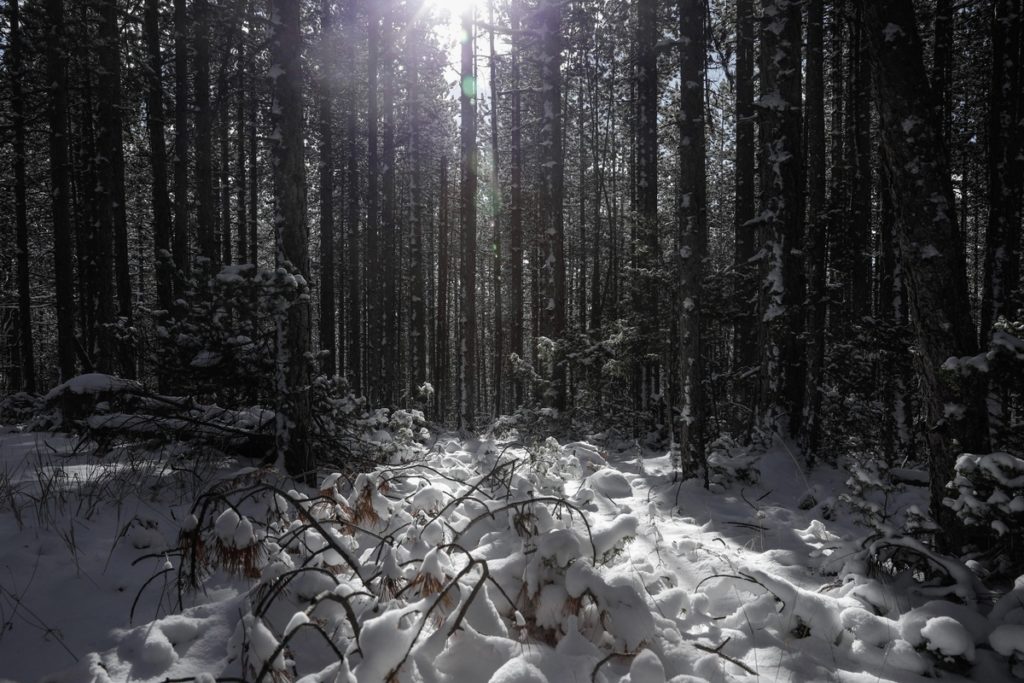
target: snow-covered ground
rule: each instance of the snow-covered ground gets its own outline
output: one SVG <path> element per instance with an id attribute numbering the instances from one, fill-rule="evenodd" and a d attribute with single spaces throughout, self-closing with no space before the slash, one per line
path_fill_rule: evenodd
<path id="1" fill-rule="evenodd" d="M 188 452 L 95 455 L 66 436 L 0 432 L 0 680 L 78 682 L 244 679 L 327 681 L 630 681 L 634 683 L 698 680 L 844 681 L 1013 680 L 1008 656 L 1024 652 L 1024 584 L 988 612 L 915 593 L 908 585 L 857 565 L 856 541 L 868 534 L 836 498 L 848 474 L 823 467 L 808 475 L 784 447 L 762 456 L 759 482 L 705 491 L 697 479 L 676 483 L 667 455 L 607 450 L 586 441 L 532 446 L 441 436 L 427 448 L 409 450 L 410 460 L 352 479 L 330 477 L 318 491 L 298 490 L 276 476 L 232 464 L 202 465 Z M 176 584 L 197 557 L 199 590 L 179 592 Z M 923 504 L 924 489 L 910 489 L 891 505 Z M 175 555 L 182 529 L 196 554 Z M 193 509 L 193 500 L 211 486 L 221 493 Z"/>

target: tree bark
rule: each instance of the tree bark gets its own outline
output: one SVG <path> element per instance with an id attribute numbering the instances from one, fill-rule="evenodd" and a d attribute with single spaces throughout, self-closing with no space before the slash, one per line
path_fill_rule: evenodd
<path id="1" fill-rule="evenodd" d="M 271 38 L 271 58 L 274 88 L 274 101 L 271 118 L 276 135 L 272 139 L 275 179 L 275 226 L 279 267 L 289 267 L 309 282 L 308 239 L 306 220 L 302 88 L 303 79 L 301 53 L 300 6 L 291 0 L 273 0 L 273 10 L 278 22 L 273 26 Z M 285 320 L 279 317 L 278 384 L 282 402 L 277 421 L 277 446 L 289 474 L 311 476 L 315 466 L 309 442 L 310 404 L 308 367 L 306 355 L 310 348 L 310 308 L 308 297 L 300 297 L 289 304 Z"/>
<path id="2" fill-rule="evenodd" d="M 100 177 L 102 185 L 101 239 L 105 259 L 108 240 L 112 239 L 114 272 L 116 287 L 117 314 L 129 328 L 132 324 L 132 291 L 128 259 L 128 248 L 123 135 L 122 130 L 120 37 L 117 0 L 104 0 L 101 9 L 99 36 L 99 139 Z M 112 350 L 116 349 L 121 370 L 127 378 L 136 377 L 134 350 L 130 345 L 107 337 Z"/>
<path id="3" fill-rule="evenodd" d="M 955 542 L 956 516 L 941 504 L 958 455 L 963 452 L 983 453 L 988 451 L 987 411 L 984 384 L 975 378 L 939 371 L 949 356 L 974 356 L 978 347 L 968 299 L 965 261 L 956 216 L 952 186 L 935 95 L 928 83 L 922 57 L 922 49 L 911 0 L 891 0 L 886 4 L 857 0 L 864 19 L 881 123 L 882 143 L 892 171 L 890 181 L 895 209 L 900 256 L 918 345 L 922 353 L 920 369 L 930 425 L 928 432 L 932 513 L 944 528 L 948 540 Z"/>
<path id="4" fill-rule="evenodd" d="M 324 58 L 320 68 L 319 81 L 319 187 L 320 271 L 320 304 L 319 335 L 320 349 L 327 352 L 322 362 L 323 373 L 333 378 L 337 371 L 335 271 L 334 212 L 333 200 L 334 190 L 333 91 L 333 77 L 330 71 L 332 61 L 329 57 L 333 52 L 333 24 L 331 0 L 322 0 L 320 9 L 321 19 L 321 31 L 320 44 Z"/>
<path id="5" fill-rule="evenodd" d="M 13 348 L 18 354 L 16 370 L 19 388 L 34 394 L 36 387 L 32 326 L 27 213 L 26 178 L 26 150 L 25 101 L 21 83 L 23 78 L 23 44 L 19 0 L 11 0 L 9 7 L 10 35 L 8 49 L 11 96 L 11 119 L 14 135 L 14 174 L 15 220 L 18 303 L 17 312 L 17 345 Z"/>
<path id="6" fill-rule="evenodd" d="M 150 148 L 151 182 L 154 246 L 156 269 L 157 307 L 168 312 L 173 302 L 171 259 L 171 239 L 172 233 L 170 200 L 168 189 L 166 144 L 164 131 L 165 119 L 162 78 L 163 71 L 159 29 L 159 0 L 146 0 L 144 11 L 144 31 L 147 49 L 148 64 L 147 77 L 147 124 Z"/>
<path id="7" fill-rule="evenodd" d="M 808 0 L 806 91 L 805 107 L 806 113 L 805 125 L 807 148 L 808 201 L 807 266 L 808 291 L 805 315 L 807 334 L 806 354 L 807 364 L 802 447 L 808 460 L 816 458 L 820 444 L 822 392 L 824 379 L 825 335 L 828 296 L 827 277 L 828 214 L 826 204 L 826 154 L 824 88 L 824 0 Z"/>
<path id="8" fill-rule="evenodd" d="M 636 400 L 640 410 L 650 409 L 652 398 L 660 393 L 660 365 L 658 358 L 662 350 L 659 341 L 659 300 L 656 274 L 660 267 L 660 243 L 658 225 L 658 95 L 657 44 L 659 40 L 657 0 L 637 0 L 638 17 L 636 39 L 637 58 L 636 73 L 636 111 L 634 124 L 636 137 L 636 157 L 634 182 L 636 202 L 636 238 L 634 242 L 636 269 L 633 297 L 642 344 Z M 651 419 L 656 423 L 661 421 L 652 414 Z"/>
<path id="9" fill-rule="evenodd" d="M 421 131 L 423 124 L 421 94 L 419 83 L 420 55 L 418 47 L 425 36 L 417 18 L 413 18 L 410 39 L 407 43 L 407 62 L 411 157 L 412 164 L 411 191 L 412 244 L 410 266 L 412 270 L 411 285 L 411 373 L 410 389 L 415 397 L 420 386 L 427 382 L 427 290 L 425 281 L 426 265 L 424 258 L 424 207 L 422 166 L 424 153 Z"/>
<path id="10" fill-rule="evenodd" d="M 477 346 L 476 287 L 477 215 L 476 204 L 478 161 L 476 134 L 476 101 L 477 89 L 474 65 L 475 32 L 473 8 L 467 5 L 462 16 L 461 76 L 460 99 L 460 196 L 461 232 L 460 243 L 461 251 L 459 357 L 458 408 L 458 427 L 462 432 L 473 429 L 476 402 L 476 354 Z"/>
<path id="11" fill-rule="evenodd" d="M 803 246 L 803 185 L 801 181 L 801 6 L 794 0 L 763 0 L 762 11 L 759 115 L 761 158 L 761 227 L 765 255 L 762 262 L 760 345 L 761 349 L 761 375 L 758 419 L 763 428 L 796 435 L 800 430 L 804 384 L 803 350 L 798 344 L 803 328 L 802 307 L 805 287 L 800 250 Z"/>
<path id="12" fill-rule="evenodd" d="M 509 288 L 511 315 L 509 352 L 524 359 L 523 274 L 523 214 L 521 100 L 521 82 L 520 49 L 521 37 L 519 32 L 520 10 L 519 0 L 512 0 L 509 12 L 512 31 L 511 79 L 510 176 L 510 199 L 509 222 L 510 239 Z M 524 396 L 522 380 L 516 378 L 513 387 L 513 402 L 516 409 L 523 405 Z"/>
<path id="13" fill-rule="evenodd" d="M 195 0 L 194 8 L 195 16 L 193 42 L 195 58 L 194 90 L 195 96 L 195 124 L 196 134 L 195 151 L 196 157 L 197 233 L 200 256 L 208 260 L 208 268 L 215 270 L 219 264 L 220 254 L 214 226 L 215 214 L 213 189 L 212 138 L 213 116 L 210 100 L 210 9 L 209 0 Z"/>
<path id="14" fill-rule="evenodd" d="M 996 0 L 991 27 L 992 61 L 988 119 L 989 152 L 988 159 L 988 227 L 985 248 L 984 280 L 980 336 L 982 347 L 987 346 L 993 325 L 1002 315 L 1011 320 L 1015 318 L 1020 304 L 1016 292 L 1020 279 L 1021 186 L 1024 181 L 1024 164 L 1019 157 L 1022 151 L 1021 139 L 1024 134 L 1019 124 L 1020 90 L 1021 0 Z"/>
<path id="15" fill-rule="evenodd" d="M 680 424 L 680 452 L 684 466 L 703 469 L 708 484 L 707 462 L 704 444 L 705 438 L 704 364 L 701 316 L 703 297 L 703 271 L 707 239 L 706 156 L 704 103 L 706 71 L 705 0 L 679 0 L 679 60 L 680 82 L 679 146 L 679 193 L 677 215 L 679 235 L 679 316 L 678 320 L 681 417 Z"/>
<path id="16" fill-rule="evenodd" d="M 67 55 L 63 0 L 46 0 L 46 18 L 49 30 L 47 45 L 47 80 L 50 91 L 48 105 L 50 174 L 51 188 L 50 192 L 53 228 L 55 292 L 57 328 L 58 381 L 63 382 L 75 375 L 74 304 L 73 280 L 69 275 L 72 271 L 72 257 L 67 125 L 67 84 L 66 77 Z"/>
<path id="17" fill-rule="evenodd" d="M 541 133 L 541 189 L 542 223 L 546 251 L 544 265 L 546 279 L 545 288 L 546 303 L 544 307 L 542 333 L 554 343 L 552 384 L 545 402 L 561 413 L 567 408 L 566 372 L 564 349 L 566 330 L 566 270 L 564 240 L 564 160 L 562 131 L 561 28 L 561 0 L 544 0 L 538 10 L 538 17 L 543 55 L 540 75 L 543 93 L 543 115 Z"/>
<path id="18" fill-rule="evenodd" d="M 449 323 L 448 302 L 449 280 L 449 229 L 448 206 L 448 157 L 442 157 L 440 164 L 438 235 L 436 314 L 434 337 L 433 366 L 435 417 L 442 422 L 446 416 L 449 387 Z"/>
<path id="19" fill-rule="evenodd" d="M 191 262 L 189 255 L 188 152 L 188 49 L 189 27 L 185 0 L 174 0 L 175 60 L 175 129 L 174 152 L 174 212 L 173 259 L 177 271 L 187 277 L 190 271 Z M 184 290 L 184 280 L 175 277 L 175 295 L 180 296 Z"/>
<path id="20" fill-rule="evenodd" d="M 757 298 L 756 269 L 753 261 L 757 248 L 757 225 L 753 223 L 755 216 L 755 125 L 756 115 L 754 107 L 754 0 L 737 0 L 736 95 L 736 133 L 735 217 L 734 230 L 736 282 L 735 303 L 737 313 L 734 331 L 734 371 L 741 372 L 757 365 L 757 328 L 755 315 Z"/>
<path id="21" fill-rule="evenodd" d="M 503 382 L 505 354 L 504 344 L 502 281 L 502 268 L 503 264 L 501 226 L 501 190 L 499 180 L 498 111 L 497 68 L 494 29 L 494 0 L 489 3 L 490 14 L 489 21 L 492 27 L 489 33 L 490 63 L 490 73 L 491 175 L 490 182 L 493 247 L 494 330 L 493 341 L 493 376 L 494 416 L 500 415 L 502 411 Z"/>

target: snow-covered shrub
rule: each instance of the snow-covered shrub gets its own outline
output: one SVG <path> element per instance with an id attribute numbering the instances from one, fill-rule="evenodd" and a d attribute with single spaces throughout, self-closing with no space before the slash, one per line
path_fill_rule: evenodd
<path id="1" fill-rule="evenodd" d="M 880 533 L 892 533 L 893 529 L 889 507 L 891 501 L 898 488 L 892 483 L 887 475 L 888 468 L 882 463 L 876 460 L 857 461 L 852 459 L 848 464 L 850 475 L 846 482 L 848 492 L 840 494 L 839 499 L 851 509 L 861 524 Z"/>
<path id="2" fill-rule="evenodd" d="M 591 527 L 575 499 L 566 497 L 564 481 L 581 476 L 580 455 L 586 443 L 565 448 L 550 438 L 528 452 L 487 449 L 479 453 L 443 448 L 430 460 L 383 466 L 350 479 L 341 473 L 328 476 L 312 492 L 277 487 L 267 471 L 256 470 L 212 486 L 197 502 L 182 528 L 177 569 L 181 589 L 199 589 L 215 572 L 226 571 L 249 580 L 251 588 L 240 597 L 241 616 L 229 645 L 228 676 L 236 670 L 250 680 L 290 680 L 320 668 L 315 680 L 351 680 L 402 680 L 416 670 L 418 657 L 447 662 L 445 652 L 467 641 L 506 642 L 517 649 L 524 634 L 553 644 L 574 638 L 595 652 L 634 653 L 656 638 L 655 618 L 642 586 L 621 568 L 621 551 L 639 531 L 640 519 L 628 514 Z M 420 418 L 413 413 L 389 416 L 404 429 L 412 429 Z M 492 674 L 503 661 L 474 663 Z"/>
<path id="3" fill-rule="evenodd" d="M 963 454 L 957 460 L 954 478 L 949 487 L 956 492 L 944 501 L 966 525 L 977 529 L 993 549 L 993 554 L 1003 565 L 1000 569 L 1004 571 L 1020 570 L 1024 564 L 1024 476 L 1024 460 L 1004 451 L 986 454 Z"/>
<path id="4" fill-rule="evenodd" d="M 186 290 L 171 311 L 156 311 L 153 363 L 176 391 L 213 400 L 224 407 L 245 404 L 271 404 L 275 395 L 276 322 L 284 317 L 291 304 L 309 296 L 308 286 L 302 277 L 284 268 L 263 269 L 251 264 L 224 266 L 220 272 L 211 274 L 203 269 L 186 283 Z"/>
<path id="5" fill-rule="evenodd" d="M 760 473 L 757 467 L 761 453 L 758 449 L 747 446 L 742 446 L 726 434 L 718 438 L 709 445 L 707 459 L 709 471 L 709 481 L 714 490 L 725 490 L 735 482 L 746 484 L 754 484 L 760 479 Z"/>

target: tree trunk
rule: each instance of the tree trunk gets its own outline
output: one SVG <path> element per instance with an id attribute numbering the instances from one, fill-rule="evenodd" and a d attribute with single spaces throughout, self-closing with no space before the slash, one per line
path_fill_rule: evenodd
<path id="1" fill-rule="evenodd" d="M 935 5 L 932 85 L 939 103 L 943 138 L 948 145 L 950 141 L 952 102 L 950 87 L 952 76 L 953 42 L 953 5 L 952 0 L 936 0 Z"/>
<path id="2" fill-rule="evenodd" d="M 828 217 L 826 203 L 826 155 L 824 89 L 824 0 L 809 0 L 808 5 L 806 88 L 806 120 L 805 125 L 807 149 L 808 201 L 807 265 L 808 288 L 805 316 L 807 333 L 806 353 L 807 365 L 802 446 L 808 460 L 816 459 L 820 445 L 822 392 L 824 379 L 825 333 L 828 295 L 827 280 Z"/>
<path id="3" fill-rule="evenodd" d="M 320 349 L 327 353 L 322 362 L 323 371 L 329 378 L 335 376 L 337 369 L 335 269 L 334 218 L 333 196 L 334 192 L 334 155 L 332 106 L 334 94 L 329 55 L 333 55 L 333 20 L 330 0 L 321 0 L 321 33 L 320 44 L 324 58 L 319 76 L 319 117 L 320 137 L 319 160 L 319 185 L 320 271 L 320 306 L 319 335 Z"/>
<path id="4" fill-rule="evenodd" d="M 101 228 L 105 255 L 107 240 L 113 238 L 113 261 L 116 286 L 117 314 L 130 328 L 132 324 L 132 291 L 128 260 L 128 248 L 123 135 L 122 130 L 120 41 L 117 0 L 104 0 L 102 5 L 99 36 L 100 45 L 99 54 L 99 150 L 101 168 L 100 177 L 103 188 L 102 201 Z M 120 367 L 125 376 L 132 378 L 136 376 L 134 348 L 108 337 L 109 341 L 117 351 Z"/>
<path id="5" fill-rule="evenodd" d="M 512 0 L 509 12 L 512 32 L 511 79 L 511 115 L 510 136 L 511 148 L 509 229 L 510 233 L 510 256 L 509 289 L 511 313 L 510 346 L 509 351 L 524 359 L 523 274 L 523 226 L 522 157 L 520 46 L 521 38 L 519 31 L 519 0 Z M 515 409 L 522 406 L 524 398 L 522 381 L 518 378 L 514 381 L 513 402 Z"/>
<path id="6" fill-rule="evenodd" d="M 701 316 L 703 297 L 703 266 L 706 253 L 707 232 L 706 157 L 704 102 L 706 70 L 705 0 L 679 0 L 679 66 L 680 74 L 679 155 L 679 196 L 677 205 L 679 238 L 679 314 L 678 318 L 681 422 L 680 451 L 684 466 L 695 469 L 700 466 L 705 471 L 705 486 L 708 482 L 705 443 L 704 367 Z"/>
<path id="7" fill-rule="evenodd" d="M 442 157 L 440 167 L 438 237 L 436 315 L 434 335 L 433 374 L 435 394 L 434 398 L 435 418 L 442 422 L 446 414 L 449 386 L 449 323 L 448 302 L 449 280 L 449 231 L 448 208 L 448 157 Z"/>
<path id="8" fill-rule="evenodd" d="M 197 203 L 197 233 L 200 256 L 210 261 L 206 268 L 215 270 L 220 260 L 220 253 L 214 227 L 215 213 L 213 188 L 212 141 L 213 114 L 210 101 L 210 9 L 209 0 L 195 0 L 194 8 L 195 16 L 193 43 L 195 58 L 195 74 L 194 78 L 196 139 L 195 146 L 196 162 L 195 166 Z"/>
<path id="9" fill-rule="evenodd" d="M 490 181 L 493 248 L 494 330 L 493 345 L 493 381 L 494 415 L 499 416 L 502 411 L 503 377 L 504 373 L 504 342 L 502 282 L 501 272 L 503 263 L 502 254 L 501 221 L 501 190 L 499 180 L 498 111 L 497 69 L 494 33 L 494 1 L 489 2 L 490 14 L 489 22 L 492 27 L 489 34 L 490 60 L 490 85 L 491 107 L 490 117 L 491 131 L 491 176 Z"/>
<path id="10" fill-rule="evenodd" d="M 274 102 L 272 109 L 273 130 L 279 134 L 272 137 L 275 179 L 275 227 L 279 267 L 289 267 L 309 281 L 308 242 L 305 209 L 305 170 L 304 163 L 300 5 L 290 0 L 273 0 L 273 12 L 279 21 L 272 28 L 271 44 Z M 310 348 L 310 307 L 308 297 L 300 297 L 290 303 L 285 319 L 278 317 L 278 385 L 281 401 L 277 422 L 277 446 L 289 475 L 303 475 L 309 480 L 315 468 L 309 442 L 310 404 L 308 367 L 306 355 Z"/>
<path id="11" fill-rule="evenodd" d="M 849 169 L 852 173 L 848 240 L 847 244 L 851 266 L 848 276 L 846 305 L 850 323 L 861 326 L 864 318 L 871 315 L 871 261 L 872 257 L 871 220 L 872 207 L 870 77 L 870 70 L 867 58 L 863 24 L 858 18 L 855 22 L 855 36 L 851 55 L 852 87 L 850 101 L 852 108 L 852 119 Z"/>
<path id="12" fill-rule="evenodd" d="M 250 252 L 248 261 L 254 265 L 258 264 L 259 249 L 258 238 L 258 227 L 259 163 L 257 139 L 259 102 L 258 101 L 257 80 L 254 76 L 250 81 L 248 138 L 250 169 L 248 176 L 249 188 L 248 227 Z M 250 0 L 247 12 L 251 36 L 256 29 L 256 22 L 254 0 Z M 249 53 L 248 72 L 255 73 L 256 65 L 255 50 Z"/>
<path id="13" fill-rule="evenodd" d="M 230 101 L 228 93 L 227 61 L 229 56 L 225 55 L 218 71 L 217 88 L 218 142 L 220 153 L 218 192 L 220 204 L 219 218 L 217 222 L 219 234 L 219 244 L 221 251 L 221 262 L 226 265 L 232 263 L 231 216 L 231 189 L 229 184 L 230 166 L 229 141 L 229 119 Z M 233 34 L 229 33 L 229 43 Z"/>
<path id="14" fill-rule="evenodd" d="M 347 225 L 349 252 L 349 297 L 348 320 L 349 336 L 347 376 L 356 395 L 362 395 L 364 366 L 363 362 L 362 319 L 363 296 L 362 275 L 364 264 L 361 259 L 361 244 L 359 230 L 359 200 L 360 194 L 357 135 L 357 116 L 355 100 L 355 48 L 353 42 L 356 35 L 356 0 L 350 0 L 346 6 L 346 61 L 349 76 L 346 96 L 347 118 L 346 122 L 348 153 L 347 186 L 348 190 Z"/>
<path id="15" fill-rule="evenodd" d="M 397 379 L 399 372 L 399 352 L 397 288 L 399 278 L 397 252 L 399 248 L 396 195 L 395 97 L 394 22 L 394 5 L 391 0 L 376 0 L 383 10 L 382 35 L 383 72 L 382 103 L 383 114 L 382 159 L 383 163 L 382 180 L 383 199 L 380 243 L 381 249 L 382 305 L 383 332 L 381 358 L 383 362 L 380 387 L 383 403 L 390 407 L 396 404 Z"/>
<path id="16" fill-rule="evenodd" d="M 992 63 L 989 97 L 988 128 L 989 145 L 988 170 L 989 209 L 984 268 L 985 274 L 983 294 L 980 337 L 982 346 L 987 346 L 993 325 L 1002 315 L 1011 320 L 1016 319 L 1019 303 L 1016 292 L 1020 278 L 1021 185 L 1024 181 L 1021 139 L 1024 133 L 1018 123 L 1020 98 L 1021 0 L 995 0 L 995 11 L 991 23 Z"/>
<path id="17" fill-rule="evenodd" d="M 35 369 L 31 310 L 26 185 L 26 146 L 25 101 L 21 83 L 23 75 L 23 43 L 20 23 L 19 0 L 11 0 L 9 8 L 10 33 L 8 55 L 9 59 L 11 98 L 11 120 L 14 131 L 14 160 L 15 227 L 16 237 L 18 305 L 17 310 L 17 329 L 18 343 L 11 349 L 18 351 L 17 365 L 15 369 L 20 375 L 16 388 L 32 393 L 36 391 Z"/>
<path id="18" fill-rule="evenodd" d="M 763 0 L 762 12 L 759 116 L 761 156 L 761 225 L 765 255 L 762 261 L 761 312 L 761 375 L 758 419 L 762 427 L 795 435 L 799 432 L 804 384 L 803 350 L 798 343 L 803 327 L 804 278 L 800 250 L 803 246 L 803 186 L 801 180 L 801 71 L 800 66 L 801 24 L 800 3 L 793 0 Z"/>
<path id="19" fill-rule="evenodd" d="M 174 213 L 173 260 L 177 271 L 187 277 L 190 271 L 189 243 L 188 132 L 188 22 L 186 6 L 186 0 L 174 0 L 175 60 L 175 129 L 174 152 Z M 184 283 L 182 279 L 175 277 L 175 294 L 179 296 L 184 292 Z"/>
<path id="20" fill-rule="evenodd" d="M 476 363 L 477 331 L 476 308 L 476 253 L 477 247 L 476 204 L 478 160 L 476 134 L 476 97 L 477 91 L 474 64 L 475 32 L 473 8 L 467 5 L 462 17 L 460 112 L 460 174 L 461 253 L 459 354 L 458 427 L 462 432 L 473 429 L 476 400 Z"/>
<path id="21" fill-rule="evenodd" d="M 934 92 L 929 88 L 911 0 L 891 0 L 886 4 L 857 0 L 864 18 L 880 116 L 882 143 L 892 171 L 889 191 L 893 193 L 900 253 L 921 360 L 922 391 L 928 405 L 929 428 L 931 511 L 949 535 L 957 528 L 955 515 L 941 504 L 958 455 L 963 452 L 983 453 L 989 450 L 984 384 L 975 378 L 943 373 L 939 368 L 951 356 L 974 356 L 978 347 L 968 299 L 965 262 L 956 217 L 952 186 Z M 960 407 L 947 416 L 947 406 Z"/>
<path id="22" fill-rule="evenodd" d="M 657 46 L 660 36 L 658 30 L 658 0 L 638 0 L 636 88 L 636 114 L 635 118 L 636 154 L 634 189 L 636 200 L 636 238 L 633 245 L 637 271 L 634 282 L 634 304 L 643 345 L 637 385 L 637 405 L 642 411 L 651 408 L 651 399 L 660 393 L 660 365 L 657 359 L 662 350 L 659 341 L 659 307 L 658 284 L 654 275 L 660 268 L 660 245 L 658 225 L 658 95 Z M 659 423 L 659 419 L 652 415 L 654 422 Z"/>
<path id="23" fill-rule="evenodd" d="M 424 258 L 424 209 L 422 164 L 424 153 L 421 132 L 423 121 L 421 114 L 421 93 L 419 85 L 420 60 L 418 47 L 425 38 L 425 34 L 415 17 L 410 39 L 407 43 L 407 62 L 411 155 L 412 164 L 411 187 L 412 248 L 411 253 L 411 306 L 412 318 L 410 322 L 412 341 L 410 345 L 412 353 L 410 390 L 415 397 L 420 386 L 427 382 L 427 290 L 425 281 L 426 265 Z"/>
<path id="24" fill-rule="evenodd" d="M 68 275 L 73 272 L 72 258 L 69 174 L 68 170 L 67 89 L 66 73 L 67 57 L 63 0 L 46 0 L 46 20 L 48 25 L 47 58 L 47 80 L 50 92 L 48 104 L 50 174 L 51 184 L 50 193 L 53 227 L 55 293 L 57 328 L 58 381 L 63 382 L 75 375 L 74 302 L 73 279 Z"/>
<path id="25" fill-rule="evenodd" d="M 378 3 L 372 0 L 368 3 L 369 25 L 368 30 L 367 99 L 368 152 L 367 171 L 367 211 L 365 273 L 365 286 L 367 325 L 367 334 L 365 340 L 366 394 L 372 406 L 380 402 L 383 379 L 382 346 L 385 332 L 382 283 L 382 249 L 380 245 L 379 188 L 378 121 L 378 75 L 380 56 L 380 23 Z"/>
<path id="26" fill-rule="evenodd" d="M 242 37 L 238 59 L 237 78 L 236 149 L 236 164 L 235 183 L 237 226 L 236 231 L 237 257 L 239 263 L 250 263 L 249 231 L 246 194 L 247 182 L 246 168 L 247 136 L 247 128 L 249 124 L 246 113 L 246 79 L 247 62 L 245 41 Z"/>
<path id="27" fill-rule="evenodd" d="M 169 312 L 172 304 L 172 274 L 170 257 L 172 228 L 167 172 L 167 155 L 164 131 L 165 117 L 162 80 L 163 72 L 159 28 L 159 0 L 146 0 L 144 12 L 144 29 L 148 60 L 147 83 L 147 122 L 150 150 L 152 204 L 157 303 L 158 308 Z"/>
<path id="28" fill-rule="evenodd" d="M 734 334 L 734 371 L 741 372 L 757 365 L 757 328 L 755 311 L 757 298 L 756 271 L 753 260 L 757 249 L 757 225 L 752 222 L 755 217 L 755 130 L 754 87 L 754 0 L 737 0 L 736 109 L 735 240 L 735 257 L 736 281 L 735 304 L 737 312 Z"/>

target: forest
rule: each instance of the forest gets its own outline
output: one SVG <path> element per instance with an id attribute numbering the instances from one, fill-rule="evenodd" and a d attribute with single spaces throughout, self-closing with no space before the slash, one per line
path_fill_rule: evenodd
<path id="1" fill-rule="evenodd" d="M 1021 0 L 0 0 L 0 549 L 0 681 L 165 681 L 577 681 L 886 680 L 1024 679 L 1024 320 L 1020 246 L 1024 200 L 1024 47 Z"/>

